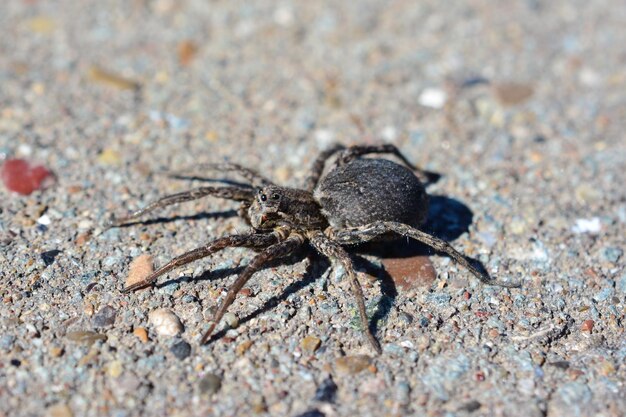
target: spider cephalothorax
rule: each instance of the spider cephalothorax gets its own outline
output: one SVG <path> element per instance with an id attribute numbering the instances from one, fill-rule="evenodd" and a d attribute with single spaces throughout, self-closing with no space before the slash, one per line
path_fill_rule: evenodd
<path id="1" fill-rule="evenodd" d="M 286 256 L 307 242 L 321 254 L 339 262 L 343 265 L 355 296 L 364 332 L 374 349 L 380 353 L 381 347 L 369 328 L 362 291 L 349 255 L 343 247 L 392 236 L 405 236 L 410 237 L 448 255 L 485 283 L 512 287 L 518 284 L 494 282 L 446 242 L 417 229 L 425 220 L 428 209 L 428 197 L 422 183 L 412 171 L 425 178 L 430 174 L 412 166 L 394 146 L 390 145 L 334 147 L 319 155 L 302 189 L 281 187 L 253 171 L 234 164 L 210 164 L 202 167 L 224 172 L 233 171 L 243 176 L 250 184 L 242 186 L 201 187 L 185 192 L 167 196 L 126 217 L 112 221 L 110 226 L 120 226 L 158 208 L 207 196 L 213 196 L 241 202 L 240 214 L 248 221 L 253 229 L 247 233 L 217 238 L 198 248 L 174 258 L 141 281 L 124 288 L 124 293 L 151 285 L 162 274 L 228 247 L 247 247 L 261 252 L 245 268 L 232 285 L 217 311 L 212 324 L 202 338 L 202 343 L 206 342 L 240 290 L 256 271 L 270 260 Z M 359 158 L 365 154 L 390 153 L 400 159 L 405 166 L 383 159 Z M 336 155 L 333 166 L 325 171 L 326 163 Z"/>

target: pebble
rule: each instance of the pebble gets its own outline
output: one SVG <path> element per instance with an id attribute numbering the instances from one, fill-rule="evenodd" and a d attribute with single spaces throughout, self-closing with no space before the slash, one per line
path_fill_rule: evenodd
<path id="1" fill-rule="evenodd" d="M 93 65 L 88 72 L 88 77 L 91 81 L 117 88 L 123 90 L 138 90 L 141 86 L 138 82 L 115 73 Z M 104 153 L 108 151 L 115 152 L 107 149 L 101 153 Z"/>
<path id="2" fill-rule="evenodd" d="M 105 341 L 108 338 L 104 335 L 96 332 L 90 331 L 74 331 L 66 333 L 66 338 L 69 340 L 85 344 L 90 345 L 99 340 Z"/>
<path id="3" fill-rule="evenodd" d="M 506 82 L 493 85 L 493 91 L 496 98 L 500 104 L 508 106 L 520 104 L 528 100 L 533 94 L 534 90 L 532 86 L 528 84 L 513 82 Z"/>
<path id="4" fill-rule="evenodd" d="M 43 166 L 37 165 L 31 165 L 28 161 L 21 159 L 8 159 L 0 167 L 0 177 L 7 189 L 22 195 L 28 195 L 41 188 L 45 187 L 51 183 L 53 177 L 51 172 Z"/>
<path id="5" fill-rule="evenodd" d="M 350 374 L 356 374 L 362 371 L 367 368 L 372 364 L 372 360 L 369 356 L 365 355 L 354 355 L 352 356 L 346 356 L 338 358 L 335 362 L 336 367 L 338 371 L 343 373 Z"/>
<path id="6" fill-rule="evenodd" d="M 141 342 L 146 343 L 149 341 L 148 333 L 146 329 L 142 327 L 139 327 L 134 329 L 133 334 L 139 338 Z"/>
<path id="7" fill-rule="evenodd" d="M 107 305 L 102 308 L 93 316 L 92 321 L 93 326 L 97 328 L 105 327 L 110 326 L 114 324 L 117 311 L 112 307 Z"/>
<path id="8" fill-rule="evenodd" d="M 405 406 L 410 403 L 410 386 L 408 382 L 404 381 L 400 381 L 396 386 L 395 398 L 398 404 Z"/>
<path id="9" fill-rule="evenodd" d="M 138 282 L 142 280 L 152 273 L 154 269 L 153 264 L 153 259 L 150 255 L 144 254 L 139 256 L 132 261 L 129 266 L 129 272 L 125 284 L 127 287 Z"/>
<path id="10" fill-rule="evenodd" d="M 621 292 L 622 294 L 626 294 L 626 269 L 618 279 L 616 283 L 616 287 L 617 291 Z"/>
<path id="11" fill-rule="evenodd" d="M 7 351 L 9 351 L 12 347 L 16 339 L 17 338 L 13 335 L 9 334 L 6 334 L 1 337 L 0 338 L 0 349 Z"/>
<path id="12" fill-rule="evenodd" d="M 191 346 L 190 344 L 183 340 L 173 344 L 170 348 L 170 350 L 174 356 L 180 360 L 183 360 L 188 357 L 191 353 Z"/>
<path id="13" fill-rule="evenodd" d="M 447 100 L 447 94 L 442 89 L 436 88 L 427 88 L 423 90 L 418 99 L 418 103 L 423 106 L 431 108 L 438 109 L 442 108 L 445 104 Z"/>
<path id="14" fill-rule="evenodd" d="M 239 356 L 243 355 L 252 345 L 254 343 L 250 340 L 247 340 L 243 342 L 236 347 L 236 354 Z"/>
<path id="15" fill-rule="evenodd" d="M 449 304 L 451 299 L 451 295 L 447 293 L 428 293 L 430 294 L 426 294 L 425 298 L 428 303 L 432 303 L 435 304 L 440 307 L 444 307 Z"/>
<path id="16" fill-rule="evenodd" d="M 300 343 L 301 350 L 312 353 L 316 351 L 319 347 L 321 345 L 321 341 L 319 338 L 310 335 L 302 339 Z"/>
<path id="17" fill-rule="evenodd" d="M 107 270 L 109 270 L 115 266 L 121 263 L 122 259 L 120 256 L 115 255 L 113 256 L 109 256 L 104 258 L 102 262 L 102 266 Z"/>
<path id="18" fill-rule="evenodd" d="M 50 417 L 73 417 L 74 415 L 72 411 L 68 405 L 62 403 L 58 403 L 47 408 L 47 415 Z"/>
<path id="19" fill-rule="evenodd" d="M 149 321 L 154 327 L 157 334 L 168 337 L 172 337 L 180 334 L 183 330 L 183 326 L 178 317 L 170 310 L 163 308 L 152 311 L 149 315 Z"/>
<path id="20" fill-rule="evenodd" d="M 386 272 L 390 275 L 397 286 L 404 290 L 408 290 L 412 288 L 426 287 L 430 287 L 437 277 L 436 271 L 428 256 L 415 256 L 404 258 L 386 258 L 382 260 Z"/>
<path id="21" fill-rule="evenodd" d="M 330 375 L 317 387 L 314 397 L 314 401 L 333 403 L 335 401 L 338 388 Z"/>
<path id="22" fill-rule="evenodd" d="M 616 264 L 623 255 L 623 251 L 621 248 L 617 247 L 604 247 L 601 251 L 602 256 L 606 261 Z"/>
<path id="23" fill-rule="evenodd" d="M 106 165 L 119 165 L 121 161 L 121 157 L 119 153 L 111 149 L 105 149 L 99 154 L 98 159 L 99 163 Z"/>
<path id="24" fill-rule="evenodd" d="M 596 234 L 600 233 L 601 227 L 601 223 L 599 217 L 592 217 L 594 218 L 586 219 L 582 218 L 576 219 L 575 224 L 571 229 L 574 233 L 581 234 L 585 233 Z"/>
<path id="25" fill-rule="evenodd" d="M 206 394 L 213 394 L 219 391 L 220 387 L 221 389 L 222 382 L 221 378 L 215 374 L 209 373 L 202 378 L 199 383 L 199 388 L 201 393 Z"/>
<path id="26" fill-rule="evenodd" d="M 49 353 L 51 357 L 59 357 L 64 353 L 64 349 L 61 347 L 52 345 L 49 349 Z"/>
<path id="27" fill-rule="evenodd" d="M 591 333 L 593 329 L 594 325 L 594 321 L 592 320 L 586 320 L 582 323 L 581 328 L 582 331 Z"/>
<path id="28" fill-rule="evenodd" d="M 123 371 L 123 366 L 120 360 L 114 360 L 108 364 L 107 370 L 107 374 L 113 378 L 117 378 L 121 375 Z"/>
<path id="29" fill-rule="evenodd" d="M 231 329 L 237 328 L 239 325 L 239 320 L 237 316 L 233 313 L 227 312 L 229 313 L 224 314 L 223 319 Z"/>

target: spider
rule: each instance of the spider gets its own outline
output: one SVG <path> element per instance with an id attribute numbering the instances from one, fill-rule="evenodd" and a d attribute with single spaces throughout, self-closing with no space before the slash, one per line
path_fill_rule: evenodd
<path id="1" fill-rule="evenodd" d="M 363 293 L 350 257 L 344 246 L 351 246 L 370 241 L 402 236 L 410 237 L 448 255 L 483 282 L 508 287 L 517 287 L 515 283 L 494 281 L 449 244 L 417 229 L 425 221 L 428 209 L 428 195 L 420 178 L 429 178 L 430 173 L 413 166 L 395 146 L 388 144 L 347 147 L 336 145 L 321 153 L 315 161 L 302 189 L 278 186 L 256 172 L 233 163 L 205 164 L 202 168 L 240 174 L 248 184 L 221 187 L 205 186 L 164 197 L 125 217 L 112 220 L 109 225 L 113 227 L 121 226 L 159 208 L 208 196 L 212 196 L 241 202 L 239 213 L 251 227 L 250 232 L 217 238 L 204 245 L 174 258 L 142 280 L 122 289 L 126 293 L 149 286 L 165 273 L 229 247 L 244 247 L 259 251 L 235 280 L 216 312 L 212 323 L 201 339 L 201 344 L 206 343 L 241 289 L 255 273 L 271 260 L 287 256 L 307 242 L 322 255 L 343 265 L 356 302 L 364 334 L 375 351 L 382 354 L 381 346 L 369 328 Z M 390 154 L 399 159 L 403 165 L 385 159 L 361 158 L 370 154 Z"/>

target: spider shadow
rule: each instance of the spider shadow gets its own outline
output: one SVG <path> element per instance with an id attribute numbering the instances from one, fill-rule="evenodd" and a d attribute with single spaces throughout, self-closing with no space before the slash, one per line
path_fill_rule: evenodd
<path id="1" fill-rule="evenodd" d="M 190 175 L 174 174 L 164 173 L 168 177 L 176 180 L 193 181 L 224 184 L 237 187 L 253 189 L 253 187 L 248 183 L 241 182 L 232 180 L 225 178 L 210 178 L 194 175 Z"/>
<path id="2" fill-rule="evenodd" d="M 351 254 L 356 268 L 363 271 L 369 275 L 376 277 L 380 283 L 381 296 L 378 303 L 376 310 L 369 320 L 368 326 L 372 334 L 376 335 L 380 323 L 388 316 L 395 301 L 398 295 L 397 289 L 392 277 L 383 267 L 376 264 L 359 255 Z"/>
<path id="3" fill-rule="evenodd" d="M 203 212 L 191 215 L 177 215 L 169 217 L 161 217 L 145 220 L 139 220 L 122 224 L 115 227 L 124 228 L 141 225 L 147 226 L 157 224 L 164 224 L 179 221 L 192 221 L 208 219 L 215 219 L 230 218 L 238 216 L 237 210 L 229 210 L 214 212 Z"/>
<path id="4" fill-rule="evenodd" d="M 283 289 L 280 294 L 272 297 L 264 303 L 261 307 L 239 320 L 240 324 L 246 323 L 278 306 L 280 302 L 284 301 L 291 295 L 309 286 L 322 276 L 326 269 L 330 267 L 330 262 L 312 250 L 307 250 L 306 246 L 303 250 L 301 249 L 290 257 L 282 259 L 278 259 L 268 263 L 264 269 L 278 264 L 285 265 L 291 265 L 300 262 L 306 258 L 310 259 L 302 278 L 296 280 Z M 224 328 L 211 336 L 207 342 L 207 344 L 211 343 L 225 336 L 229 328 Z"/>
<path id="5" fill-rule="evenodd" d="M 274 260 L 273 264 L 294 264 L 308 258 L 309 263 L 302 277 L 286 286 L 280 294 L 272 297 L 260 307 L 240 320 L 241 324 L 248 322 L 261 315 L 271 310 L 287 299 L 290 295 L 294 294 L 307 287 L 323 276 L 327 269 L 332 267 L 331 261 L 310 248 L 307 254 L 306 249 L 292 255 L 287 263 L 281 260 Z M 374 313 L 370 319 L 368 325 L 371 332 L 375 335 L 378 328 L 378 323 L 386 318 L 390 311 L 398 294 L 391 276 L 382 268 L 359 256 L 352 256 L 356 268 L 379 278 L 381 282 L 381 290 L 382 296 Z M 229 328 L 224 328 L 211 336 L 207 343 L 211 343 L 225 336 Z M 270 262 L 266 267 L 271 267 Z"/>

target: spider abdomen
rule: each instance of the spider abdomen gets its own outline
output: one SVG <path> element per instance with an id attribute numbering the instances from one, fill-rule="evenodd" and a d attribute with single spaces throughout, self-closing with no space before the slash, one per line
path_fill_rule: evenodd
<path id="1" fill-rule="evenodd" d="M 383 159 L 356 159 L 331 171 L 323 178 L 314 192 L 314 196 L 322 208 L 323 213 L 334 228 L 353 227 L 365 225 L 377 221 L 390 221 L 403 223 L 413 226 L 419 226 L 425 221 L 428 209 L 428 197 L 423 185 L 415 175 L 408 169 L 391 161 Z"/>

